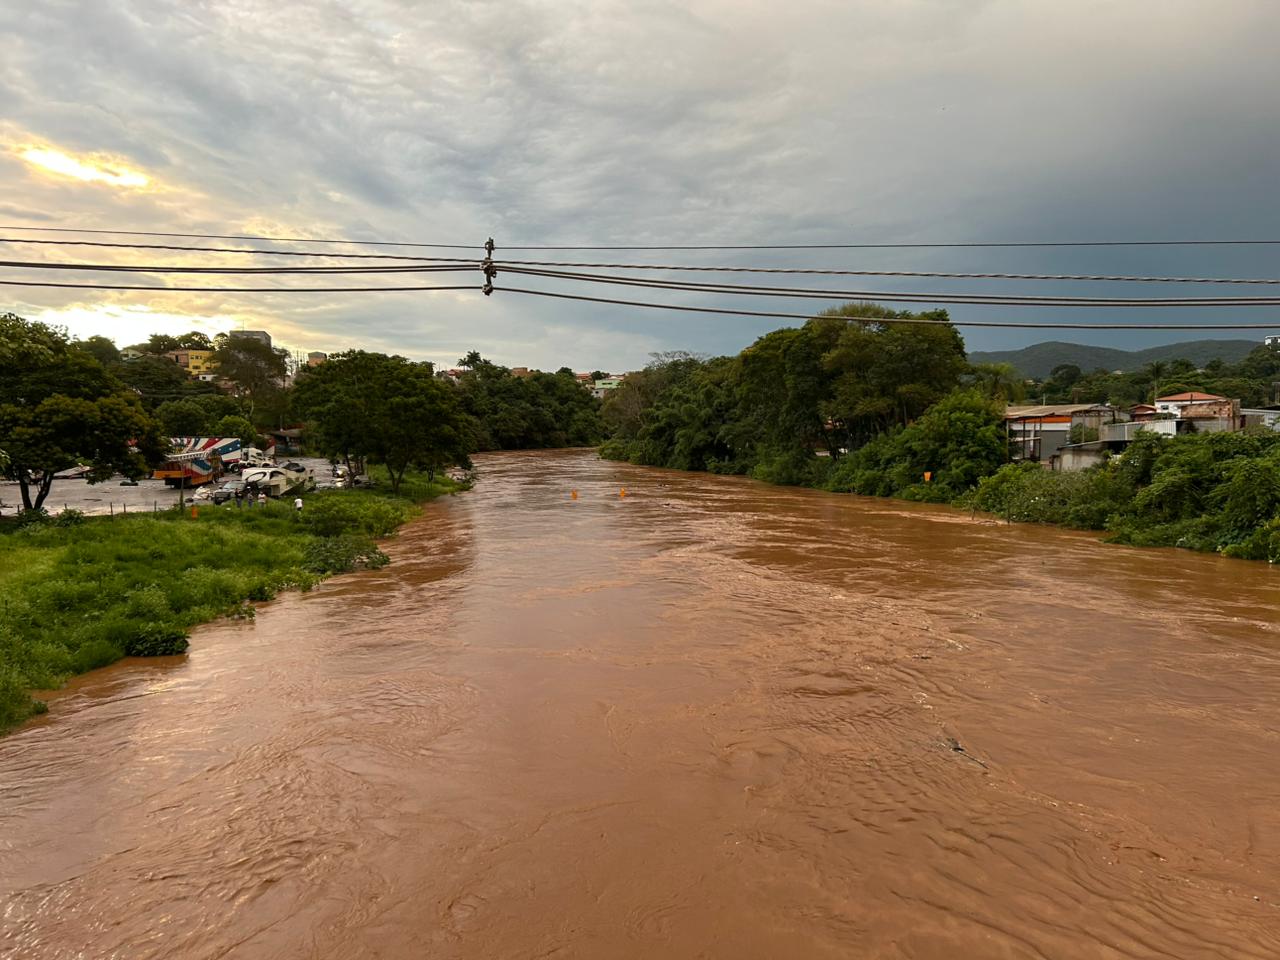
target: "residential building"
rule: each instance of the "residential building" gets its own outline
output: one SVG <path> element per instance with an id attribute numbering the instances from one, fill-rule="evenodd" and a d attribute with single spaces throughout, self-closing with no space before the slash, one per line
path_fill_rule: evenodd
<path id="1" fill-rule="evenodd" d="M 1260 426 L 1280 432 L 1280 407 L 1271 407 L 1267 408 L 1243 408 L 1239 411 L 1243 427 Z"/>
<path id="2" fill-rule="evenodd" d="M 123 348 L 120 352 L 121 360 L 128 361 L 136 360 L 146 355 L 146 351 L 133 346 Z"/>
<path id="3" fill-rule="evenodd" d="M 532 376 L 538 371 L 530 369 L 526 367 L 515 367 L 510 370 L 511 376 L 522 379 L 526 379 Z"/>
<path id="4" fill-rule="evenodd" d="M 591 391 L 593 398 L 602 399 L 614 390 L 621 386 L 624 377 L 609 377 L 594 381 Z"/>
<path id="5" fill-rule="evenodd" d="M 229 332 L 229 336 L 233 337 L 250 338 L 260 341 L 270 348 L 272 345 L 272 337 L 267 331 L 259 330 L 239 330 Z"/>
<path id="6" fill-rule="evenodd" d="M 1280 335 L 1269 335 L 1264 338 L 1264 345 L 1271 347 L 1280 347 Z"/>
<path id="7" fill-rule="evenodd" d="M 181 349 L 165 352 L 164 356 L 181 366 L 191 378 L 208 381 L 214 379 L 214 374 L 212 362 L 213 350 L 195 349 Z"/>
<path id="8" fill-rule="evenodd" d="M 1107 404 L 1051 404 L 1047 405 L 1008 405 L 1005 416 L 1006 433 L 1012 459 L 1045 462 L 1070 442 L 1072 428 L 1076 426 L 1098 430 L 1104 425 L 1122 419 L 1119 411 Z"/>
<path id="9" fill-rule="evenodd" d="M 1155 405 L 1157 414 L 1168 414 L 1178 417 L 1182 416 L 1183 411 L 1188 405 L 1215 402 L 1225 402 L 1230 403 L 1227 398 L 1210 394 L 1192 391 L 1156 398 Z"/>

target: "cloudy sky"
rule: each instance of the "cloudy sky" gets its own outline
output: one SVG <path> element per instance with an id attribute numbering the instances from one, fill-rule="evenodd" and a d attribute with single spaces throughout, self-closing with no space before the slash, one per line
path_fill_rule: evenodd
<path id="1" fill-rule="evenodd" d="M 491 235 L 503 245 L 715 244 L 1247 238 L 1280 238 L 1280 2 L 1266 0 L 790 0 L 406 2 L 359 0 L 43 0 L 0 5 L 0 224 L 478 244 Z M 780 321 L 711 317 L 529 298 L 500 290 L 488 299 L 476 293 L 270 294 L 118 292 L 7 287 L 0 307 L 126 344 L 156 330 L 266 328 L 291 347 L 328 350 L 359 346 L 451 363 L 471 348 L 511 366 L 634 369 L 657 349 L 734 352 Z M 819 266 L 856 269 L 1277 276 L 1276 247 L 614 253 L 632 262 Z M 955 307 L 956 319 L 1280 321 L 1278 310 L 1176 312 Z M 8 260 L 246 265 L 272 259 L 5 243 Z M 884 279 L 849 281 L 858 288 L 1174 296 L 1185 289 Z M 1132 347 L 1169 341 L 1172 334 L 967 331 L 971 349 L 995 349 L 1055 338 Z M 797 312 L 798 302 L 636 292 L 631 298 Z M 244 278 L 196 277 L 187 283 L 229 286 Z M 4 269 L 3 279 L 36 279 L 36 271 Z M 1258 289 L 1211 287 L 1196 292 L 1257 294 Z M 75 272 L 54 279 L 91 283 L 94 275 Z M 406 281 L 356 277 L 348 285 Z"/>

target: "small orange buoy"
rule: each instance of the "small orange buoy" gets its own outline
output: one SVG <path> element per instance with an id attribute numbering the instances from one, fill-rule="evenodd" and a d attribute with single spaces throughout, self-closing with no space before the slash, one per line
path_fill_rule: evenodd
<path id="1" fill-rule="evenodd" d="M 621 488 L 620 491 L 620 495 L 619 493 L 620 499 L 625 498 L 627 494 L 625 488 Z"/>
<path id="2" fill-rule="evenodd" d="M 578 490 L 571 490 L 571 499 L 576 500 L 578 499 Z"/>

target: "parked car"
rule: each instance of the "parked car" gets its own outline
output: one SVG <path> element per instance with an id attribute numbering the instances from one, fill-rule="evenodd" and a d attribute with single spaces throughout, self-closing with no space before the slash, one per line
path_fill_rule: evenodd
<path id="1" fill-rule="evenodd" d="M 230 480 L 225 482 L 216 490 L 212 493 L 212 499 L 215 504 L 222 504 L 234 498 L 237 491 L 243 491 L 247 484 L 242 480 Z"/>

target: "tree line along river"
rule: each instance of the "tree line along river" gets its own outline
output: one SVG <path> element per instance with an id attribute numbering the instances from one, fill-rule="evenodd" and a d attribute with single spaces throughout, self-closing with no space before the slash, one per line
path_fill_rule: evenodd
<path id="1" fill-rule="evenodd" d="M 198 629 L 187 657 L 125 662 L 74 680 L 39 718 L 0 743 L 0 957 L 533 957 L 1269 958 L 1280 954 L 1280 731 L 1280 578 L 1266 565 L 1183 552 L 1118 548 L 1065 530 L 984 522 L 947 508 L 880 501 L 604 462 L 585 451 L 482 455 L 475 490 L 431 505 L 387 547 L 395 562 L 262 605 L 255 621 L 226 621 Z"/>

